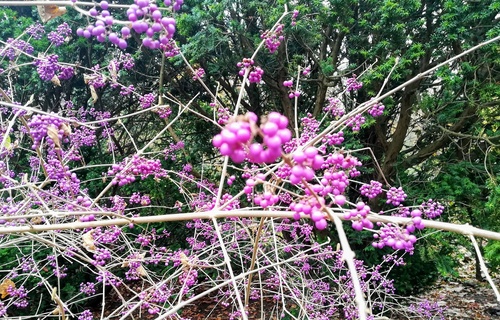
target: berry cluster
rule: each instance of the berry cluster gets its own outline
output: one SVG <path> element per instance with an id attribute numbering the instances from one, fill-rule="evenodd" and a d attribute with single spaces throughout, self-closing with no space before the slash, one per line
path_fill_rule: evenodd
<path id="1" fill-rule="evenodd" d="M 30 35 L 33 39 L 38 40 L 42 39 L 42 38 L 45 33 L 44 26 L 38 22 L 34 23 L 36 24 L 31 25 L 26 29 L 26 33 Z"/>
<path id="2" fill-rule="evenodd" d="M 444 206 L 439 203 L 440 202 L 436 202 L 432 199 L 429 199 L 429 200 L 421 204 L 421 208 L 425 216 L 430 219 L 434 219 L 442 214 L 444 210 Z"/>
<path id="3" fill-rule="evenodd" d="M 221 125 L 224 125 L 228 123 L 230 116 L 229 109 L 225 107 L 221 106 L 219 106 L 217 110 L 217 123 Z M 215 103 L 211 103 L 210 105 L 214 107 L 215 107 Z"/>
<path id="4" fill-rule="evenodd" d="M 93 282 L 89 282 L 83 283 L 84 282 L 80 283 L 80 292 L 83 293 L 88 296 L 94 295 L 96 292 L 95 284 Z"/>
<path id="5" fill-rule="evenodd" d="M 180 53 L 180 50 L 173 39 L 169 39 L 169 42 L 161 41 L 160 48 L 163 52 L 166 57 L 169 58 L 176 56 Z"/>
<path id="6" fill-rule="evenodd" d="M 260 195 L 256 195 L 254 198 L 254 203 L 257 205 L 261 206 L 262 208 L 266 208 L 275 205 L 280 199 L 278 195 L 273 194 L 269 191 L 265 191 L 264 193 Z"/>
<path id="7" fill-rule="evenodd" d="M 322 188 L 318 193 L 323 196 L 326 196 L 330 194 L 336 195 L 340 195 L 344 193 L 349 183 L 347 174 L 343 171 L 334 171 L 331 169 L 329 169 L 324 172 L 324 175 L 320 182 L 321 182 Z"/>
<path id="8" fill-rule="evenodd" d="M 143 206 L 147 206 L 151 204 L 151 200 L 149 196 L 147 195 L 142 195 L 142 197 L 139 193 L 135 192 L 136 193 L 133 193 L 129 200 L 129 203 L 132 204 L 139 204 Z"/>
<path id="9" fill-rule="evenodd" d="M 72 31 L 68 24 L 65 22 L 57 27 L 56 31 L 54 31 L 50 32 L 47 36 L 48 39 L 53 45 L 57 47 L 63 44 L 64 43 L 66 38 L 71 35 Z"/>
<path id="10" fill-rule="evenodd" d="M 180 142 L 174 143 L 176 144 L 170 143 L 169 147 L 166 147 L 163 152 L 164 152 L 165 160 L 169 160 L 176 161 L 177 159 L 176 153 L 175 152 L 180 150 L 184 148 L 185 145 L 183 141 L 178 141 Z"/>
<path id="11" fill-rule="evenodd" d="M 297 149 L 297 147 L 301 145 L 305 145 L 308 141 L 316 137 L 320 125 L 319 121 L 312 117 L 312 114 L 308 113 L 307 115 L 301 119 L 301 123 L 302 131 L 299 139 L 294 138 L 288 143 L 284 147 L 285 153 L 290 153 Z"/>
<path id="12" fill-rule="evenodd" d="M 409 225 L 405 228 L 410 232 L 414 232 L 416 228 L 417 229 L 421 230 L 424 229 L 425 225 L 424 227 L 423 221 L 421 217 L 423 212 L 418 209 L 414 209 L 416 210 L 412 210 L 410 214 L 412 218 L 412 225 Z"/>
<path id="13" fill-rule="evenodd" d="M 8 286 L 6 289 L 7 294 L 14 298 L 13 305 L 17 307 L 18 308 L 25 308 L 29 305 L 28 298 L 28 292 L 24 286 L 20 286 L 19 288 L 16 288 L 12 286 Z"/>
<path id="14" fill-rule="evenodd" d="M 311 71 L 311 68 L 312 67 L 308 66 L 302 71 L 302 75 L 304 76 L 308 76 L 309 75 Z"/>
<path id="15" fill-rule="evenodd" d="M 73 194 L 77 194 L 80 190 L 80 181 L 74 172 L 71 172 L 69 166 L 63 165 L 59 159 L 59 157 L 52 156 L 48 158 L 45 164 L 45 169 L 49 178 L 57 182 L 57 186 L 62 192 L 66 193 L 70 192 Z M 67 207 L 71 207 L 69 203 Z"/>
<path id="16" fill-rule="evenodd" d="M 86 74 L 85 77 L 86 83 L 90 86 L 94 87 L 95 89 L 102 88 L 105 86 L 107 80 L 106 78 L 101 71 L 101 68 L 99 64 L 97 64 L 90 69 L 94 72 L 91 74 Z"/>
<path id="17" fill-rule="evenodd" d="M 385 247 L 390 247 L 394 250 L 405 250 L 406 252 L 413 253 L 414 248 L 414 244 L 418 239 L 407 229 L 403 229 L 399 226 L 388 223 L 387 225 L 383 225 L 379 223 L 377 224 L 382 226 L 378 232 L 373 235 L 374 239 L 377 239 L 371 244 L 376 248 L 381 249 Z"/>
<path id="18" fill-rule="evenodd" d="M 301 95 L 300 91 L 296 91 L 298 90 L 290 92 L 288 96 L 289 96 L 290 99 L 297 98 Z"/>
<path id="19" fill-rule="evenodd" d="M 358 202 L 355 208 L 351 210 L 344 213 L 344 219 L 348 220 L 352 220 L 352 228 L 355 230 L 360 231 L 364 228 L 373 229 L 373 223 L 366 217 L 370 212 L 370 207 L 363 202 Z"/>
<path id="20" fill-rule="evenodd" d="M 270 53 L 274 53 L 278 48 L 283 40 L 284 40 L 284 36 L 282 35 L 284 26 L 283 24 L 279 24 L 275 29 L 276 30 L 272 31 L 268 30 L 261 34 L 260 38 L 265 40 L 264 46 L 268 49 Z"/>
<path id="21" fill-rule="evenodd" d="M 337 98 L 333 97 L 329 97 L 331 98 L 328 98 L 328 105 L 323 108 L 324 111 L 330 114 L 334 117 L 340 117 L 344 115 L 345 114 L 345 110 L 344 106 L 341 101 Z"/>
<path id="22" fill-rule="evenodd" d="M 294 10 L 292 14 L 291 21 L 292 19 L 291 24 L 293 26 L 297 25 L 296 24 L 296 19 L 298 16 L 299 15 L 299 11 L 298 10 Z"/>
<path id="23" fill-rule="evenodd" d="M 369 184 L 365 184 L 361 186 L 360 191 L 361 195 L 368 197 L 370 199 L 372 199 L 376 197 L 381 193 L 382 193 L 382 183 L 373 180 L 369 182 L 371 183 Z"/>
<path id="24" fill-rule="evenodd" d="M 293 159 L 296 163 L 291 169 L 291 174 L 289 178 L 292 184 L 297 184 L 302 182 L 302 179 L 309 181 L 314 178 L 314 170 L 322 169 L 321 168 L 324 162 L 324 160 L 322 156 L 318 154 L 318 150 L 314 147 L 310 146 L 303 151 L 301 150 L 296 151 L 293 155 Z"/>
<path id="25" fill-rule="evenodd" d="M 43 58 L 38 58 L 34 61 L 34 65 L 37 66 L 37 72 L 42 80 L 46 81 L 50 81 L 56 77 L 60 79 L 68 79 L 72 77 L 74 73 L 73 67 L 66 66 L 68 67 L 63 67 L 58 64 L 58 55 L 53 54 Z"/>
<path id="26" fill-rule="evenodd" d="M 234 175 L 231 175 L 227 180 L 227 184 L 230 186 L 233 184 L 236 178 Z"/>
<path id="27" fill-rule="evenodd" d="M 330 146 L 335 145 L 340 145 L 343 143 L 344 139 L 343 133 L 341 130 L 340 132 L 331 134 L 327 134 L 323 137 L 322 142 L 325 143 Z"/>
<path id="28" fill-rule="evenodd" d="M 139 98 L 140 104 L 143 109 L 146 109 L 150 107 L 154 102 L 156 98 L 156 95 L 153 93 L 149 93 L 144 95 Z"/>
<path id="29" fill-rule="evenodd" d="M 356 132 L 360 130 L 362 125 L 365 123 L 366 119 L 360 114 L 356 114 L 356 115 L 350 118 L 346 121 L 346 126 L 347 126 L 351 127 L 354 132 Z"/>
<path id="30" fill-rule="evenodd" d="M 92 200 L 91 202 L 90 198 L 82 196 L 77 196 L 76 199 L 76 204 L 80 206 L 86 207 L 90 207 L 91 203 L 92 205 Z"/>
<path id="31" fill-rule="evenodd" d="M 298 91 L 292 91 L 292 89 L 289 93 L 289 98 L 292 99 L 300 96 L 300 92 Z M 293 85 L 293 80 L 286 80 L 283 82 L 283 86 L 287 87 L 291 89 Z"/>
<path id="32" fill-rule="evenodd" d="M 172 10 L 175 11 L 179 11 L 184 1 L 182 0 L 177 0 L 173 1 L 175 2 L 173 5 L 171 0 L 164 0 L 164 3 L 167 7 L 172 5 Z"/>
<path id="33" fill-rule="evenodd" d="M 71 132 L 69 127 L 59 118 L 54 117 L 49 115 L 43 115 L 35 114 L 28 123 L 29 130 L 34 142 L 32 146 L 33 149 L 37 149 L 41 144 L 44 138 L 50 146 L 54 147 L 58 145 L 62 142 L 67 142 L 67 138 Z"/>
<path id="34" fill-rule="evenodd" d="M 91 214 L 83 216 L 82 216 L 78 219 L 82 222 L 87 222 L 94 221 L 95 219 L 95 215 Z"/>
<path id="35" fill-rule="evenodd" d="M 108 249 L 104 248 L 96 248 L 95 252 L 93 255 L 94 259 L 93 264 L 99 266 L 104 266 L 107 262 L 107 261 L 111 259 L 111 253 Z"/>
<path id="36" fill-rule="evenodd" d="M 248 69 L 250 70 L 249 74 L 248 79 L 250 83 L 260 83 L 262 79 L 264 72 L 261 68 L 257 66 L 253 66 L 254 64 L 254 59 L 244 58 L 243 61 L 237 63 L 237 65 L 240 69 L 241 70 L 237 73 L 241 76 L 244 76 L 246 72 L 247 68 Z"/>
<path id="37" fill-rule="evenodd" d="M 141 300 L 141 308 L 147 308 L 149 314 L 157 314 L 159 311 L 158 305 L 164 305 L 169 298 L 172 294 L 171 289 L 168 288 L 167 284 L 163 284 L 153 287 L 153 289 L 144 290 L 140 292 L 139 297 Z M 190 268 L 187 270 L 196 270 Z"/>
<path id="38" fill-rule="evenodd" d="M 301 214 L 309 215 L 311 219 L 315 224 L 315 227 L 319 230 L 324 230 L 327 226 L 327 222 L 325 218 L 325 214 L 323 213 L 322 209 L 325 203 L 324 198 L 320 197 L 311 196 L 306 188 L 306 193 L 308 196 L 301 199 L 298 203 L 292 202 L 289 206 L 290 210 L 294 211 L 294 219 L 299 221 Z"/>
<path id="39" fill-rule="evenodd" d="M 247 195 L 251 194 L 252 193 L 255 186 L 258 182 L 265 181 L 265 175 L 263 174 L 258 174 L 254 177 L 256 178 L 248 178 L 246 181 L 246 185 L 243 190 Z"/>
<path id="40" fill-rule="evenodd" d="M 135 176 L 140 175 L 142 179 L 144 179 L 152 174 L 156 180 L 167 175 L 165 170 L 161 168 L 161 164 L 160 160 L 156 159 L 157 160 L 148 159 L 135 155 L 130 159 L 125 159 L 122 163 L 113 164 L 111 168 L 107 171 L 108 176 L 114 176 L 112 183 L 114 185 L 124 186 L 135 181 Z"/>
<path id="41" fill-rule="evenodd" d="M 193 80 L 197 80 L 202 78 L 205 74 L 205 70 L 204 69 L 200 67 L 201 68 L 199 68 L 195 70 L 195 74 L 192 78 Z"/>
<path id="42" fill-rule="evenodd" d="M 260 131 L 256 125 L 258 118 L 254 113 L 249 112 L 244 116 L 240 117 L 235 121 L 230 123 L 218 134 L 212 140 L 213 145 L 219 149 L 222 155 L 230 157 L 234 162 L 239 163 L 243 162 L 247 157 L 250 162 L 259 163 L 272 163 L 281 156 L 283 144 L 291 140 L 291 131 L 287 128 L 289 119 L 275 112 L 270 113 L 266 122 L 260 126 Z M 263 138 L 263 144 L 255 142 L 251 143 L 257 131 Z"/>
<path id="43" fill-rule="evenodd" d="M 91 311 L 89 310 L 85 310 L 78 316 L 78 320 L 93 320 L 93 315 Z"/>
<path id="44" fill-rule="evenodd" d="M 170 106 L 162 106 L 160 107 L 155 109 L 154 112 L 158 114 L 161 119 L 165 119 L 169 117 L 172 113 L 172 110 Z"/>
<path id="45" fill-rule="evenodd" d="M 249 74 L 248 79 L 250 83 L 259 83 L 262 81 L 262 77 L 264 73 L 264 72 L 258 65 L 251 70 Z"/>
<path id="46" fill-rule="evenodd" d="M 405 200 L 407 196 L 405 192 L 403 191 L 402 187 L 397 188 L 393 187 L 391 187 L 387 192 L 387 199 L 386 204 L 391 204 L 395 206 L 399 206 Z"/>
<path id="47" fill-rule="evenodd" d="M 375 103 L 367 112 L 367 113 L 374 117 L 377 117 L 382 115 L 385 108 L 385 106 L 381 103 Z"/>
<path id="48" fill-rule="evenodd" d="M 131 24 L 134 31 L 139 34 L 146 34 L 142 41 L 143 45 L 151 49 L 165 49 L 161 46 L 167 46 L 172 38 L 176 30 L 176 24 L 175 19 L 168 17 L 164 17 L 156 4 L 152 3 L 148 0 L 134 0 L 134 3 L 127 10 L 127 17 Z M 101 1 L 99 6 L 101 10 L 100 11 L 95 7 L 89 10 L 89 14 L 97 19 L 94 25 L 89 25 L 84 29 L 80 27 L 77 31 L 77 35 L 87 38 L 96 37 L 97 41 L 104 42 L 108 38 L 110 42 L 122 49 L 127 49 L 127 40 L 131 35 L 131 31 L 129 27 L 125 26 L 121 29 L 120 35 L 112 31 L 111 28 L 115 23 L 113 18 L 108 10 L 109 5 L 107 1 Z M 164 2 L 166 6 L 171 6 L 174 11 L 179 10 L 183 2 L 182 0 L 178 0 L 172 5 L 172 1 L 166 0 Z"/>
<path id="49" fill-rule="evenodd" d="M 0 51 L 0 56 L 4 57 L 8 57 L 11 61 L 15 59 L 21 52 L 28 54 L 33 54 L 34 50 L 33 46 L 24 40 L 18 39 L 9 38 L 6 43 L 7 43 L 6 47 L 2 48 Z"/>
<path id="50" fill-rule="evenodd" d="M 361 89 L 363 84 L 357 80 L 357 78 L 356 74 L 353 74 L 352 77 L 347 79 L 346 84 L 346 89 L 348 92 L 352 91 L 356 91 L 360 89 Z"/>

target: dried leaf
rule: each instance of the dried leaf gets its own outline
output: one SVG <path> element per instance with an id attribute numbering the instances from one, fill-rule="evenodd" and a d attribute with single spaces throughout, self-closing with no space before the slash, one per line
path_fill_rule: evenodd
<path id="1" fill-rule="evenodd" d="M 91 231 L 88 232 L 82 235 L 83 245 L 83 247 L 87 250 L 91 252 L 94 252 L 96 249 L 94 239 Z"/>
<path id="2" fill-rule="evenodd" d="M 61 314 L 61 310 L 59 306 L 57 306 L 52 312 L 53 315 L 57 315 Z"/>
<path id="3" fill-rule="evenodd" d="M 11 139 L 9 135 L 6 135 L 4 138 L 3 147 L 4 147 L 8 150 L 12 150 L 12 148 Z"/>
<path id="4" fill-rule="evenodd" d="M 15 283 L 10 279 L 5 279 L 0 285 L 0 298 L 3 299 L 10 295 L 10 294 L 8 291 L 9 288 L 14 288 L 15 290 Z"/>
<path id="5" fill-rule="evenodd" d="M 95 78 L 94 77 L 87 74 L 84 74 L 84 80 L 85 84 L 89 84 L 87 83 L 91 80 Z"/>
<path id="6" fill-rule="evenodd" d="M 56 5 L 50 4 L 46 4 L 48 5 L 41 5 L 37 6 L 38 12 L 41 19 L 43 23 L 45 23 L 54 18 L 62 15 L 66 13 L 67 9 L 64 7 L 60 7 Z"/>
<path id="7" fill-rule="evenodd" d="M 59 138 L 58 134 L 59 134 L 58 130 L 55 126 L 51 125 L 50 124 L 47 128 L 47 134 L 50 139 L 52 139 L 52 140 L 57 148 L 59 148 L 61 147 Z"/>
<path id="8" fill-rule="evenodd" d="M 42 223 L 43 221 L 41 217 L 33 217 L 30 221 L 31 224 L 38 225 Z"/>
<path id="9" fill-rule="evenodd" d="M 20 71 L 19 67 L 18 66 L 15 61 L 11 61 L 9 62 L 10 66 L 9 65 L 10 69 L 12 69 L 16 71 Z M 18 55 L 17 51 L 16 53 L 16 57 Z"/>
<path id="10" fill-rule="evenodd" d="M 91 92 L 91 94 L 94 105 L 97 100 L 98 100 L 98 96 L 95 89 L 93 85 L 89 85 Z"/>
<path id="11" fill-rule="evenodd" d="M 58 79 L 57 75 L 54 75 L 52 79 L 51 78 L 51 82 L 56 86 L 59 86 L 60 88 L 61 84 L 59 78 Z"/>
<path id="12" fill-rule="evenodd" d="M 186 256 L 182 251 L 179 255 L 181 263 L 184 267 L 190 267 L 189 260 L 187 256 Z"/>
<path id="13" fill-rule="evenodd" d="M 111 78 L 116 79 L 118 77 L 116 64 L 113 60 L 109 63 L 108 67 L 111 75 Z"/>
<path id="14" fill-rule="evenodd" d="M 24 105 L 27 106 L 31 105 L 34 101 L 34 94 L 32 94 L 29 99 L 27 103 Z"/>
<path id="15" fill-rule="evenodd" d="M 137 274 L 138 274 L 143 277 L 147 276 L 147 272 L 146 271 L 142 265 L 140 265 L 136 270 Z"/>
<path id="16" fill-rule="evenodd" d="M 71 129 L 71 127 L 65 123 L 63 123 L 62 125 L 61 123 L 61 128 L 63 131 L 65 136 L 70 136 L 72 132 Z"/>

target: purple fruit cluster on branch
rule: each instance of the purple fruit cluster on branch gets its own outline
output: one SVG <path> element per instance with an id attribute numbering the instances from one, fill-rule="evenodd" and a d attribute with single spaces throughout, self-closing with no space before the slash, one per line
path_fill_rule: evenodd
<path id="1" fill-rule="evenodd" d="M 282 154 L 282 146 L 291 140 L 291 131 L 287 128 L 288 124 L 288 119 L 278 113 L 273 112 L 268 115 L 267 121 L 259 127 L 257 125 L 258 117 L 253 113 L 250 112 L 243 116 L 238 116 L 233 122 L 229 122 L 223 130 L 213 138 L 212 144 L 217 147 L 223 156 L 228 156 L 236 163 L 240 163 L 248 159 L 249 162 L 258 163 L 271 163 L 277 160 Z M 253 142 L 254 138 L 258 135 L 263 138 L 263 143 Z"/>
<path id="2" fill-rule="evenodd" d="M 147 0 L 134 0 L 134 4 L 130 5 L 126 12 L 129 25 L 123 26 L 119 32 L 113 30 L 113 26 L 117 24 L 109 10 L 109 3 L 106 1 L 100 1 L 99 8 L 95 7 L 89 10 L 89 16 L 96 18 L 95 23 L 90 25 L 85 28 L 77 28 L 77 35 L 83 37 L 88 38 L 95 37 L 97 41 L 104 42 L 107 40 L 121 49 L 126 49 L 128 46 L 127 40 L 132 36 L 132 29 L 136 34 L 143 35 L 141 44 L 150 49 L 161 49 L 170 55 L 170 50 L 171 42 L 176 30 L 176 22 L 174 18 L 169 16 L 164 16 L 165 11 L 156 4 Z M 171 7 L 173 11 L 179 11 L 183 2 L 182 0 L 177 0 L 173 5 L 171 0 L 164 0 L 165 7 Z"/>

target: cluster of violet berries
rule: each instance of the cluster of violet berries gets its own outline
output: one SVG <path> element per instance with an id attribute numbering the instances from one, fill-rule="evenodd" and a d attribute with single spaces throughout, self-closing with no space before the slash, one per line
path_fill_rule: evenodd
<path id="1" fill-rule="evenodd" d="M 414 244 L 417 240 L 416 236 L 411 234 L 416 228 L 412 225 L 408 228 L 403 229 L 399 226 L 389 223 L 383 226 L 380 223 L 376 223 L 382 226 L 378 232 L 373 235 L 375 241 L 371 244 L 376 248 L 381 249 L 385 247 L 390 247 L 394 250 L 405 250 L 406 252 L 413 253 L 414 248 Z"/>
<path id="2" fill-rule="evenodd" d="M 262 79 L 264 72 L 259 66 L 253 66 L 254 64 L 254 60 L 249 58 L 244 58 L 243 61 L 237 63 L 237 65 L 240 69 L 239 73 L 237 73 L 241 76 L 244 76 L 248 68 L 250 71 L 248 77 L 249 82 L 252 83 L 260 83 Z"/>
<path id="3" fill-rule="evenodd" d="M 343 143 L 344 139 L 343 132 L 341 131 L 337 133 L 327 134 L 323 137 L 322 142 L 327 144 L 328 145 L 340 145 Z"/>
<path id="4" fill-rule="evenodd" d="M 367 112 L 367 113 L 374 117 L 377 117 L 382 115 L 385 108 L 385 106 L 381 103 L 375 103 Z"/>
<path id="5" fill-rule="evenodd" d="M 24 40 L 18 39 L 9 38 L 6 42 L 6 46 L 0 50 L 0 56 L 4 57 L 8 57 L 11 61 L 15 59 L 21 52 L 23 52 L 27 54 L 31 54 L 35 51 L 34 50 L 33 46 Z"/>
<path id="6" fill-rule="evenodd" d="M 363 202 L 358 202 L 355 208 L 351 210 L 344 213 L 344 219 L 348 220 L 352 220 L 352 228 L 355 230 L 360 231 L 364 228 L 373 229 L 373 224 L 367 217 L 370 212 L 370 207 Z"/>
<path id="7" fill-rule="evenodd" d="M 331 114 L 334 117 L 340 117 L 344 115 L 345 113 L 345 109 L 342 103 L 339 99 L 334 97 L 330 97 L 329 99 L 328 97 L 328 105 L 323 108 L 324 111 Z"/>
<path id="8" fill-rule="evenodd" d="M 34 142 L 32 146 L 34 150 L 40 146 L 44 139 L 45 139 L 50 146 L 54 147 L 57 143 L 52 139 L 56 136 L 48 133 L 51 131 L 56 134 L 59 141 L 65 142 L 63 139 L 69 135 L 69 129 L 62 119 L 48 115 L 39 115 L 37 114 L 32 117 L 28 124 L 29 129 Z"/>
<path id="9" fill-rule="evenodd" d="M 58 60 L 58 56 L 54 54 L 47 56 L 43 58 L 39 58 L 35 59 L 34 64 L 37 68 L 37 72 L 43 81 L 51 81 L 56 75 L 58 79 L 66 80 L 74 76 L 74 71 L 73 67 L 69 66 L 63 66 L 59 65 Z"/>
<path id="10" fill-rule="evenodd" d="M 284 26 L 283 24 L 279 24 L 274 30 L 268 30 L 261 34 L 260 38 L 265 40 L 264 44 L 270 53 L 274 53 L 278 48 L 283 40 L 284 40 L 284 36 L 282 35 Z"/>
<path id="11" fill-rule="evenodd" d="M 380 194 L 382 193 L 382 183 L 373 180 L 369 182 L 371 183 L 369 184 L 365 184 L 361 186 L 360 191 L 361 195 L 370 198 L 368 199 L 372 199 L 376 197 Z"/>
<path id="12" fill-rule="evenodd" d="M 280 199 L 279 196 L 274 194 L 269 191 L 266 191 L 262 194 L 256 195 L 253 200 L 255 204 L 260 206 L 265 209 L 266 208 L 274 205 L 279 202 Z"/>
<path id="13" fill-rule="evenodd" d="M 51 32 L 47 35 L 48 40 L 56 47 L 60 46 L 64 43 L 66 38 L 71 35 L 72 31 L 68 24 L 66 22 L 58 26 L 56 30 Z"/>
<path id="14" fill-rule="evenodd" d="M 430 219 L 434 219 L 442 214 L 444 210 L 444 206 L 437 202 L 432 199 L 429 199 L 429 200 L 421 204 L 421 208 L 425 216 Z"/>
<path id="15" fill-rule="evenodd" d="M 33 39 L 38 40 L 42 39 L 43 35 L 45 34 L 45 30 L 43 25 L 41 23 L 37 22 L 35 24 L 31 25 L 26 29 L 26 33 L 30 35 Z"/>
<path id="16" fill-rule="evenodd" d="M 276 112 L 270 113 L 267 118 L 267 122 L 261 125 L 259 130 L 256 125 L 258 118 L 254 113 L 250 112 L 243 116 L 239 117 L 234 121 L 230 123 L 218 134 L 213 138 L 212 143 L 215 147 L 219 149 L 222 155 L 228 156 L 236 163 L 240 163 L 247 159 L 251 162 L 256 163 L 273 163 L 281 156 L 283 144 L 289 142 L 291 138 L 291 131 L 287 128 L 288 124 L 288 119 L 284 116 Z M 259 132 L 263 138 L 263 144 L 256 142 L 252 143 L 254 136 Z"/>
<path id="17" fill-rule="evenodd" d="M 231 175 L 229 178 L 228 176 L 227 183 L 230 187 L 234 182 L 236 178 L 234 175 Z"/>
<path id="18" fill-rule="evenodd" d="M 353 132 L 356 132 L 360 130 L 362 125 L 364 124 L 366 120 L 364 116 L 361 115 L 363 114 L 356 114 L 356 115 L 350 118 L 346 121 L 346 126 L 352 127 L 351 128 Z"/>
<path id="19" fill-rule="evenodd" d="M 134 4 L 130 5 L 126 12 L 128 20 L 132 25 L 132 29 L 137 33 L 146 35 L 142 41 L 143 45 L 151 49 L 162 49 L 163 46 L 168 46 L 176 30 L 176 21 L 171 17 L 164 17 L 161 11 L 156 4 L 152 3 L 148 0 L 134 0 Z M 108 38 L 110 42 L 122 49 L 127 49 L 127 40 L 131 35 L 131 29 L 126 26 L 122 27 L 120 34 L 111 31 L 111 26 L 116 23 L 108 10 L 109 6 L 109 2 L 102 0 L 99 5 L 100 11 L 95 7 L 89 10 L 89 14 L 97 19 L 94 25 L 89 25 L 84 29 L 80 27 L 77 31 L 77 35 L 87 38 L 95 37 L 100 42 L 104 42 Z M 172 5 L 172 1 L 166 0 L 164 2 L 167 7 L 172 6 L 173 12 L 179 10 L 184 0 L 178 0 Z"/>
<path id="20" fill-rule="evenodd" d="M 306 188 L 306 194 L 309 196 L 301 199 L 298 203 L 292 202 L 289 207 L 294 212 L 294 219 L 299 220 L 302 214 L 309 215 L 315 226 L 319 230 L 324 230 L 327 226 L 327 222 L 325 218 L 325 215 L 322 211 L 322 207 L 324 206 L 325 202 L 324 198 L 312 196 L 310 192 Z"/>
<path id="21" fill-rule="evenodd" d="M 347 79 L 346 84 L 346 89 L 348 92 L 352 91 L 356 91 L 360 89 L 361 89 L 363 84 L 357 80 L 357 78 L 356 74 L 353 74 L 352 77 Z"/>
<path id="22" fill-rule="evenodd" d="M 289 178 L 292 184 L 298 184 L 303 180 L 309 181 L 314 178 L 314 170 L 321 169 L 324 162 L 324 160 L 322 156 L 318 154 L 318 150 L 314 147 L 311 146 L 306 148 L 305 150 L 299 150 L 293 153 L 292 157 L 295 163 L 295 164 L 291 169 L 291 174 Z"/>
<path id="23" fill-rule="evenodd" d="M 201 68 L 196 69 L 195 72 L 194 76 L 192 78 L 193 80 L 197 80 L 202 78 L 205 74 L 205 70 L 204 69 L 200 67 Z"/>
<path id="24" fill-rule="evenodd" d="M 139 101 L 142 108 L 145 109 L 149 108 L 155 102 L 156 96 L 154 93 L 149 93 L 139 97 Z"/>
<path id="25" fill-rule="evenodd" d="M 141 175 L 142 180 L 151 175 L 152 175 L 156 178 L 160 178 L 167 175 L 165 170 L 161 168 L 161 164 L 160 160 L 156 159 L 148 159 L 135 155 L 129 160 L 127 159 L 120 163 L 114 164 L 111 167 L 107 172 L 108 176 L 114 176 L 112 183 L 114 185 L 124 186 L 135 181 L 135 176 Z M 129 163 L 127 166 L 128 161 Z"/>
<path id="26" fill-rule="evenodd" d="M 228 123 L 230 116 L 229 109 L 225 107 L 221 106 L 220 105 L 217 109 L 217 123 L 221 125 L 224 125 Z M 209 104 L 211 105 L 209 106 L 216 107 L 216 103 L 214 102 L 213 102 Z"/>
<path id="27" fill-rule="evenodd" d="M 387 191 L 387 199 L 386 204 L 391 204 L 395 206 L 399 206 L 405 200 L 407 196 L 406 194 L 401 187 L 398 188 L 392 187 Z"/>
<path id="28" fill-rule="evenodd" d="M 289 98 L 292 99 L 300 96 L 300 91 L 296 91 L 290 90 L 289 94 Z M 293 80 L 286 80 L 283 82 L 283 86 L 287 87 L 291 89 L 293 85 Z"/>
<path id="29" fill-rule="evenodd" d="M 298 16 L 299 15 L 299 11 L 298 10 L 294 10 L 292 14 L 291 23 L 292 26 L 295 26 L 296 24 L 296 19 Z"/>

